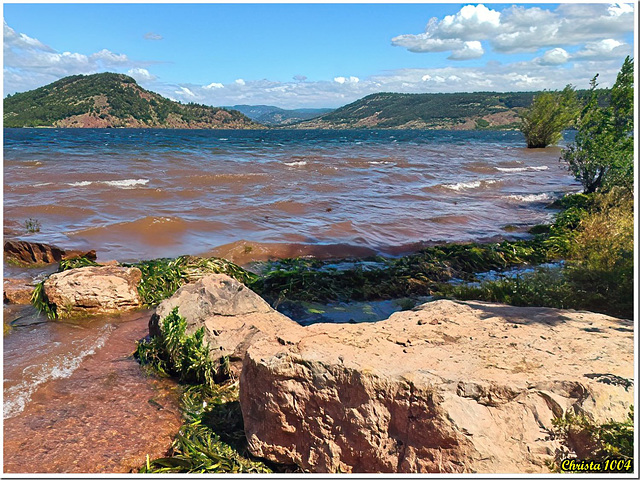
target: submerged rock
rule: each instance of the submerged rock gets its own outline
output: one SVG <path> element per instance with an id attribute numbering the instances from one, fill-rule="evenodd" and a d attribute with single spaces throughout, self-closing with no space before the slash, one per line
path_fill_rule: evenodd
<path id="1" fill-rule="evenodd" d="M 205 326 L 205 337 L 210 349 L 210 356 L 215 360 L 228 355 L 233 374 L 239 375 L 241 366 L 246 350 L 254 341 L 266 337 L 273 341 L 285 341 L 280 332 L 284 329 L 303 329 L 297 323 L 273 309 L 262 298 L 238 281 L 224 274 L 215 274 L 206 276 L 195 282 L 183 286 L 171 297 L 165 300 L 157 307 L 156 312 L 152 317 L 149 326 L 151 335 L 159 335 L 162 321 L 174 308 L 178 306 L 178 313 L 187 320 L 187 333 L 191 333 L 201 326 Z"/>
<path id="2" fill-rule="evenodd" d="M 6 259 L 18 264 L 27 266 L 36 265 L 43 265 L 60 262 L 62 260 L 83 257 L 93 260 L 97 259 L 95 250 L 85 252 L 74 250 L 70 251 L 66 251 L 56 246 L 41 243 L 13 240 L 7 240 L 4 244 L 4 254 Z"/>
<path id="3" fill-rule="evenodd" d="M 30 304 L 31 297 L 35 288 L 31 281 L 20 279 L 5 278 L 3 282 L 3 302 L 6 303 L 26 305 Z"/>
<path id="4" fill-rule="evenodd" d="M 204 326 L 213 359 L 229 355 L 233 371 L 240 374 L 240 401 L 250 453 L 282 464 L 293 464 L 312 472 L 423 472 L 534 473 L 549 472 L 545 461 L 551 459 L 558 445 L 549 436 L 552 420 L 566 412 L 582 412 L 597 421 L 624 419 L 633 400 L 633 323 L 598 314 L 542 308 L 522 308 L 478 302 L 435 301 L 391 316 L 383 322 L 355 324 L 319 324 L 303 327 L 277 312 L 242 284 L 224 275 L 212 275 L 185 286 L 159 306 L 150 324 L 151 333 L 157 333 L 163 318 L 176 306 L 187 320 L 189 332 Z"/>
<path id="5" fill-rule="evenodd" d="M 141 307 L 141 301 L 137 288 L 141 278 L 141 271 L 134 267 L 129 268 L 113 266 L 102 266 L 100 267 L 86 267 L 68 270 L 60 273 L 53 274 L 44 282 L 44 291 L 50 303 L 55 304 L 58 316 L 62 317 L 80 314 L 94 314 L 115 313 Z"/>

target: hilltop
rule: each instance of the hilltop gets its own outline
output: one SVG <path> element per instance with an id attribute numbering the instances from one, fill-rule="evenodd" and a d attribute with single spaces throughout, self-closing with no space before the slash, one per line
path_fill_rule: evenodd
<path id="1" fill-rule="evenodd" d="M 474 93 L 403 94 L 399 93 L 380 93 L 372 94 L 318 118 L 296 124 L 296 128 L 325 128 L 334 129 L 353 128 L 452 129 L 515 128 L 519 125 L 518 112 L 531 104 L 535 92 L 509 93 L 480 92 Z"/>
<path id="2" fill-rule="evenodd" d="M 318 117 L 334 110 L 330 108 L 313 108 L 285 109 L 274 106 L 266 105 L 237 105 L 229 107 L 223 107 L 239 111 L 251 119 L 262 124 L 272 126 L 285 126 Z"/>
<path id="3" fill-rule="evenodd" d="M 372 94 L 317 118 L 293 125 L 294 128 L 315 129 L 383 128 L 401 129 L 443 129 L 462 130 L 485 129 L 514 129 L 520 126 L 519 112 L 531 105 L 533 98 L 541 92 L 515 92 L 507 93 L 485 92 L 473 93 L 434 93 L 422 94 L 380 93 Z M 610 90 L 603 89 L 598 102 L 605 106 L 609 100 Z M 586 98 L 587 90 L 576 91 L 578 98 Z"/>
<path id="4" fill-rule="evenodd" d="M 9 96 L 4 99 L 4 127 L 110 128 L 115 127 L 143 128 L 214 129 L 218 128 L 237 129 L 255 129 L 264 127 L 248 118 L 240 112 L 191 103 L 185 104 L 173 101 L 140 87 L 134 79 L 124 74 L 101 73 L 92 75 L 78 75 L 70 76 L 34 90 Z"/>

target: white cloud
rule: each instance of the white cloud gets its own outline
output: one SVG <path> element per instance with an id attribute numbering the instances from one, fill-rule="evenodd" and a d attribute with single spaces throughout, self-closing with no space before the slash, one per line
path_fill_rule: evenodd
<path id="1" fill-rule="evenodd" d="M 339 84 L 355 84 L 359 82 L 361 80 L 357 77 L 353 76 L 347 77 L 339 76 L 334 78 L 334 82 L 338 83 Z"/>
<path id="2" fill-rule="evenodd" d="M 414 35 L 401 35 L 392 39 L 392 44 L 396 46 L 402 46 L 413 52 L 419 53 L 426 52 L 444 52 L 453 50 L 457 50 L 463 47 L 463 43 L 461 40 L 453 39 L 449 39 L 431 38 L 427 32 L 422 34 Z"/>
<path id="3" fill-rule="evenodd" d="M 238 86 L 239 85 L 244 86 L 246 83 L 244 79 L 240 78 L 238 79 L 236 79 L 235 82 Z"/>
<path id="4" fill-rule="evenodd" d="M 154 32 L 147 32 L 143 37 L 144 39 L 154 41 L 158 41 L 163 39 L 163 36 Z"/>
<path id="5" fill-rule="evenodd" d="M 479 41 L 466 41 L 461 49 L 454 50 L 448 59 L 455 60 L 467 60 L 471 59 L 480 58 L 484 53 L 484 49 Z"/>
<path id="6" fill-rule="evenodd" d="M 188 87 L 181 86 L 178 91 L 177 89 L 174 93 L 180 96 L 184 96 L 192 98 L 195 98 L 196 96 L 191 89 L 187 88 Z"/>
<path id="7" fill-rule="evenodd" d="M 201 88 L 208 89 L 213 89 L 224 88 L 224 85 L 220 83 L 213 82 Z"/>
<path id="8" fill-rule="evenodd" d="M 124 64 L 129 62 L 128 57 L 124 54 L 117 54 L 110 51 L 106 49 L 104 49 L 91 55 L 90 58 L 94 60 L 99 60 L 111 65 Z"/>
<path id="9" fill-rule="evenodd" d="M 470 5 L 463 6 L 460 11 L 454 15 L 445 16 L 439 25 L 434 25 L 434 30 L 439 28 L 441 37 L 448 38 L 472 39 L 491 32 L 500 27 L 500 12 L 489 9 L 480 3 L 478 6 Z"/>
<path id="10" fill-rule="evenodd" d="M 151 74 L 147 69 L 141 68 L 134 68 L 127 71 L 127 74 L 132 77 L 137 81 L 142 83 L 155 81 L 157 78 L 156 76 Z"/>
<path id="11" fill-rule="evenodd" d="M 629 3 L 616 3 L 618 4 L 613 4 L 608 7 L 608 11 L 609 11 L 611 15 L 618 16 L 629 13 L 633 15 L 633 5 Z"/>
<path id="12" fill-rule="evenodd" d="M 36 50 L 40 50 L 46 52 L 55 52 L 55 50 L 36 39 L 28 36 L 25 34 L 15 32 L 4 20 L 3 25 L 3 33 L 4 47 L 5 51 L 9 48 Z"/>
<path id="13" fill-rule="evenodd" d="M 479 49 L 471 49 L 463 42 L 478 42 L 485 39 L 493 50 L 503 53 L 534 52 L 541 48 L 548 47 L 578 46 L 584 43 L 613 38 L 633 31 L 633 7 L 627 3 L 610 6 L 603 4 L 562 4 L 553 11 L 536 7 L 512 6 L 500 12 L 480 5 L 465 5 L 454 15 L 449 15 L 440 20 L 436 17 L 430 19 L 424 33 L 399 35 L 392 39 L 392 44 L 404 47 L 413 52 L 452 52 L 450 59 L 460 60 L 478 58 L 481 54 Z"/>
<path id="14" fill-rule="evenodd" d="M 548 50 L 539 58 L 533 60 L 542 65 L 560 65 L 565 63 L 569 60 L 570 56 L 568 52 L 561 48 L 553 48 L 555 49 Z"/>
<path id="15" fill-rule="evenodd" d="M 66 76 L 80 74 L 90 74 L 107 71 L 115 71 L 124 72 L 124 68 L 129 70 L 134 78 L 150 82 L 156 78 L 141 66 L 142 62 L 133 62 L 127 55 L 104 49 L 89 55 L 73 52 L 59 52 L 35 38 L 22 33 L 18 33 L 4 22 L 3 34 L 4 40 L 3 52 L 4 68 L 4 94 L 33 89 L 52 82 Z"/>
<path id="16" fill-rule="evenodd" d="M 577 60 L 583 60 L 585 59 L 594 60 L 613 59 L 623 57 L 631 53 L 631 46 L 613 39 L 605 39 L 600 41 L 586 43 L 584 47 L 572 56 Z"/>

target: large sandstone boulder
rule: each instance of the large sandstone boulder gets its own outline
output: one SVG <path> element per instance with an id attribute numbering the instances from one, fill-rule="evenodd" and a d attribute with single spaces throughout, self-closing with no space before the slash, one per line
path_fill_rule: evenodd
<path id="1" fill-rule="evenodd" d="M 83 252 L 74 250 L 70 251 L 66 251 L 56 246 L 41 243 L 13 240 L 9 240 L 4 243 L 4 255 L 6 259 L 14 262 L 20 265 L 43 265 L 55 263 L 68 259 L 83 257 L 96 261 L 96 252 L 93 250 L 87 252 Z"/>
<path id="2" fill-rule="evenodd" d="M 141 307 L 141 301 L 137 288 L 141 278 L 141 271 L 136 267 L 129 268 L 114 266 L 102 266 L 100 267 L 86 267 L 69 270 L 51 275 L 44 283 L 44 291 L 50 303 L 55 304 L 58 316 L 62 317 L 80 314 L 94 314 L 115 313 Z"/>
<path id="3" fill-rule="evenodd" d="M 159 335 L 163 319 L 177 306 L 179 314 L 187 320 L 187 334 L 203 326 L 205 327 L 205 339 L 210 348 L 210 356 L 215 360 L 228 356 L 233 374 L 239 375 L 241 365 L 247 348 L 254 342 L 261 338 L 267 338 L 271 341 L 286 342 L 286 330 L 304 329 L 295 322 L 271 308 L 262 298 L 236 280 L 224 274 L 213 274 L 182 287 L 171 297 L 163 301 L 157 308 L 149 324 L 151 335 Z"/>
<path id="4" fill-rule="evenodd" d="M 521 308 L 475 302 L 440 301 L 425 304 L 412 311 L 396 313 L 383 322 L 362 324 L 316 324 L 304 328 L 282 325 L 278 333 L 283 342 L 262 336 L 246 352 L 240 380 L 240 400 L 249 447 L 253 454 L 277 462 L 294 463 L 311 472 L 426 472 L 549 473 L 544 461 L 551 458 L 557 445 L 547 434 L 554 418 L 568 411 L 584 413 L 598 421 L 609 419 L 623 420 L 633 399 L 633 323 L 598 314 L 542 308 Z"/>

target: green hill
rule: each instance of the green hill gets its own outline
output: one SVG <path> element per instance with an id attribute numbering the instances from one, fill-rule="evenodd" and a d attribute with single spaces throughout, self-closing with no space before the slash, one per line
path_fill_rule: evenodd
<path id="1" fill-rule="evenodd" d="M 70 76 L 34 90 L 9 96 L 4 99 L 4 127 L 57 127 L 96 128 L 126 127 L 133 128 L 192 128 L 213 129 L 217 128 L 246 129 L 265 128 L 251 120 L 240 112 L 191 103 L 183 104 L 173 101 L 140 87 L 133 78 L 122 74 L 109 73 Z"/>
<path id="2" fill-rule="evenodd" d="M 517 128 L 520 122 L 519 113 L 522 109 L 529 106 L 537 92 L 516 92 L 512 93 L 478 92 L 473 93 L 404 94 L 398 93 L 379 93 L 370 95 L 315 119 L 298 123 L 294 128 L 321 128 L 334 129 L 357 128 L 435 129 L 510 129 Z M 579 97 L 587 93 L 581 90 Z"/>

